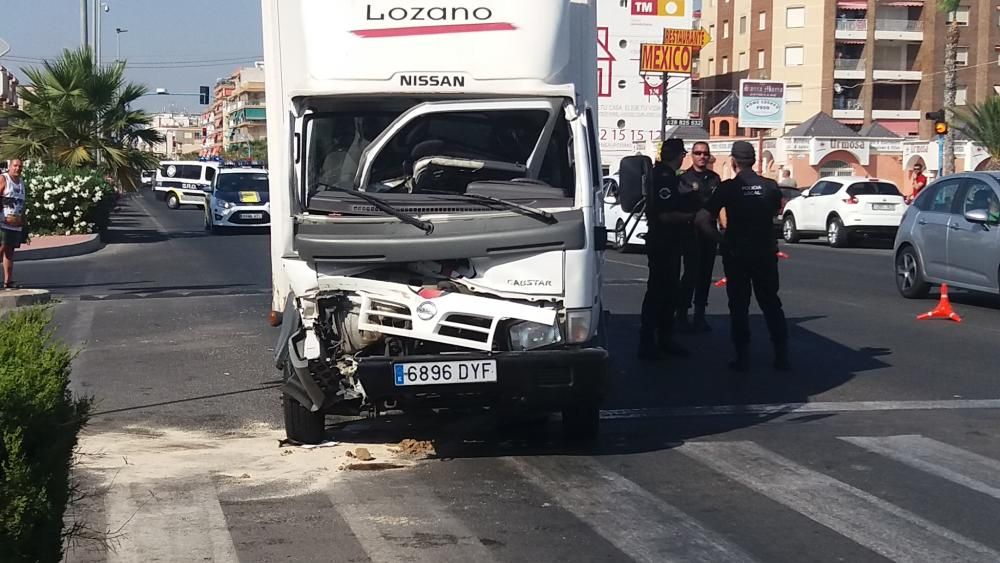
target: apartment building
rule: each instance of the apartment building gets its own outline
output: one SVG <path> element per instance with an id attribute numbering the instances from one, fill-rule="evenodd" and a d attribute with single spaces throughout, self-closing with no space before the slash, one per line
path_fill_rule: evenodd
<path id="1" fill-rule="evenodd" d="M 253 67 L 243 68 L 235 72 L 231 77 L 233 88 L 231 95 L 223 102 L 223 110 L 226 116 L 226 125 L 224 137 L 227 148 L 234 149 L 249 142 L 266 139 L 265 83 L 263 63 L 256 63 Z"/>
<path id="2" fill-rule="evenodd" d="M 224 106 L 232 95 L 235 87 L 232 77 L 226 77 L 217 81 L 213 88 L 213 93 L 210 107 L 202 114 L 203 146 L 201 156 L 206 157 L 220 156 L 225 148 L 225 134 L 228 122 Z"/>
<path id="3" fill-rule="evenodd" d="M 736 89 L 741 78 L 756 78 L 786 81 L 787 87 L 787 131 L 823 112 L 856 131 L 875 122 L 903 138 L 930 138 L 932 125 L 923 119 L 923 114 L 943 106 L 945 34 L 951 15 L 938 12 L 935 0 L 704 0 L 701 24 L 712 36 L 714 41 L 701 51 L 700 78 L 695 87 L 705 96 L 705 107 L 712 107 Z M 955 16 L 960 27 L 957 105 L 973 103 L 1000 92 L 1000 11 L 992 0 L 964 0 Z"/>
<path id="4" fill-rule="evenodd" d="M 201 116 L 175 113 L 159 113 L 151 116 L 151 127 L 161 133 L 164 139 L 161 143 L 145 147 L 149 151 L 157 154 L 166 159 L 174 159 L 186 154 L 195 153 L 201 151 L 203 147 L 201 120 Z"/>
<path id="5" fill-rule="evenodd" d="M 8 71 L 5 67 L 0 66 L 0 109 L 18 107 L 18 97 L 17 93 L 18 85 L 18 81 L 12 72 Z M 6 119 L 0 118 L 0 128 L 6 127 Z"/>

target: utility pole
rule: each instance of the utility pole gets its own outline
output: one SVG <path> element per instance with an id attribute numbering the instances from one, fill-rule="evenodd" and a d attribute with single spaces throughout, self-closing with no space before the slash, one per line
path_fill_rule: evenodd
<path id="1" fill-rule="evenodd" d="M 81 47 L 88 47 L 89 43 L 88 0 L 81 0 L 80 26 L 81 40 Z"/>
<path id="2" fill-rule="evenodd" d="M 116 62 L 120 62 L 121 60 L 120 38 L 121 34 L 129 32 L 127 29 L 120 28 L 116 28 Z"/>

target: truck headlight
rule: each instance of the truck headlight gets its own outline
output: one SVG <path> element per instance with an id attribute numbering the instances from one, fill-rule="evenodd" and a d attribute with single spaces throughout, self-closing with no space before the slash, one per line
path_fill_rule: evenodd
<path id="1" fill-rule="evenodd" d="M 558 343 L 562 341 L 562 336 L 559 330 L 558 324 L 548 325 L 530 322 L 520 322 L 510 327 L 509 332 L 512 351 L 524 351 L 531 350 Z"/>
<path id="2" fill-rule="evenodd" d="M 566 340 L 568 344 L 579 344 L 584 343 L 590 340 L 592 330 L 592 309 L 583 309 L 567 310 L 565 323 L 567 336 Z"/>

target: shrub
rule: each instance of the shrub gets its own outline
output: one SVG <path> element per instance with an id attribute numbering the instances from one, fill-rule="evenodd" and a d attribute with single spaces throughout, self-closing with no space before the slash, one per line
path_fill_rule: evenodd
<path id="1" fill-rule="evenodd" d="M 28 308 L 9 313 L 0 318 L 0 561 L 7 563 L 60 561 L 62 555 L 64 515 L 71 494 L 70 471 L 78 434 L 85 423 L 89 407 L 89 401 L 73 399 L 68 388 L 72 355 L 69 349 L 55 341 L 50 327 L 51 310 L 47 308 Z"/>
<path id="2" fill-rule="evenodd" d="M 27 196 L 26 213 L 30 234 L 84 234 L 100 232 L 107 227 L 115 204 L 115 190 L 106 180 L 90 169 L 71 169 L 53 165 L 47 165 L 34 161 L 27 164 L 24 174 Z"/>

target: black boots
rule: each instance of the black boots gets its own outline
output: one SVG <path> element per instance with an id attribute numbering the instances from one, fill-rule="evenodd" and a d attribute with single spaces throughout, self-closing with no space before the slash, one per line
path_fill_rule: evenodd
<path id="1" fill-rule="evenodd" d="M 749 371 L 750 365 L 749 350 L 749 346 L 739 346 L 736 350 L 736 357 L 729 363 L 729 367 L 732 371 L 743 373 Z"/>
<path id="2" fill-rule="evenodd" d="M 694 332 L 706 333 L 712 330 L 711 326 L 707 322 L 705 318 L 705 307 L 696 307 L 692 323 L 692 328 Z"/>
<path id="3" fill-rule="evenodd" d="M 683 357 L 689 357 L 690 353 L 687 349 L 675 343 L 668 337 L 661 337 L 658 342 L 654 335 L 647 333 L 641 333 L 638 351 L 638 358 L 642 361 L 647 361 L 651 362 L 663 360 L 666 356 Z"/>
<path id="4" fill-rule="evenodd" d="M 789 360 L 787 343 L 781 343 L 774 346 L 774 362 L 773 366 L 775 370 L 784 372 L 791 370 L 791 365 Z M 729 368 L 734 371 L 739 372 L 747 372 L 750 367 L 750 358 L 749 347 L 745 347 L 741 346 L 736 348 L 736 356 L 734 360 L 729 363 Z"/>
<path id="5" fill-rule="evenodd" d="M 788 371 L 792 368 L 789 360 L 787 343 L 775 343 L 774 348 L 774 369 L 778 371 Z"/>
<path id="6" fill-rule="evenodd" d="M 678 308 L 675 315 L 675 320 L 674 327 L 677 332 L 685 334 L 689 334 L 694 332 L 694 328 L 689 320 L 687 309 L 682 309 Z"/>

